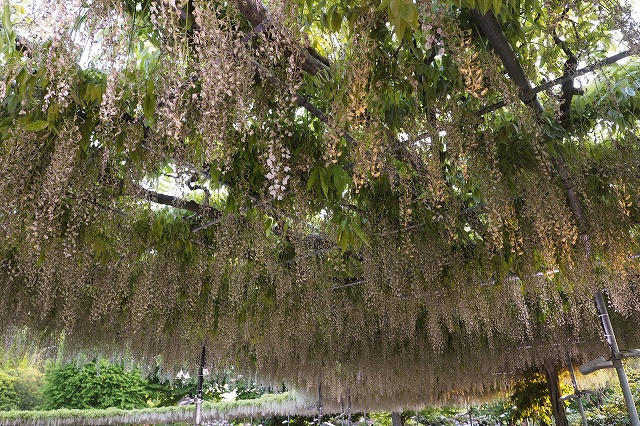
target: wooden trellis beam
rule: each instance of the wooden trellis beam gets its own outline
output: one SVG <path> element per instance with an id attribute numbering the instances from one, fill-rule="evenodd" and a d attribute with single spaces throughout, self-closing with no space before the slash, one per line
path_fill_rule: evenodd
<path id="1" fill-rule="evenodd" d="M 526 104 L 532 107 L 536 112 L 543 113 L 543 108 L 539 100 L 534 92 L 514 51 L 506 37 L 495 15 L 490 11 L 483 15 L 477 10 L 473 10 L 473 15 L 493 48 L 500 58 L 509 76 L 519 89 L 521 100 Z"/>

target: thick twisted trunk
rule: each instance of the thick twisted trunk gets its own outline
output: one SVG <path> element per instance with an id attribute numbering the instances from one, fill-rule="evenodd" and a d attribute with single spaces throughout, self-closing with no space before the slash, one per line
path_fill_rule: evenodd
<path id="1" fill-rule="evenodd" d="M 403 426 L 402 415 L 402 413 L 400 412 L 392 412 L 391 414 L 392 422 L 392 426 Z"/>
<path id="2" fill-rule="evenodd" d="M 545 363 L 544 369 L 550 395 L 553 416 L 555 421 L 555 426 L 568 426 L 568 423 L 564 406 L 562 401 L 560 401 L 561 393 L 560 389 L 558 371 L 555 365 L 550 363 Z"/>

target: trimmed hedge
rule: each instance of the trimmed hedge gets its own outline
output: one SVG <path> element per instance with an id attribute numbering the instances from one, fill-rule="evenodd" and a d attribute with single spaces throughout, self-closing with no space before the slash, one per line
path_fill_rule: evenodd
<path id="1" fill-rule="evenodd" d="M 191 423 L 195 415 L 195 405 L 183 406 L 124 410 L 115 408 L 79 410 L 73 409 L 62 409 L 47 411 L 16 411 L 0 412 L 0 426 L 36 426 L 53 425 L 57 426 L 76 425 L 96 425 L 154 424 L 185 422 Z M 306 413 L 307 402 L 298 399 L 293 391 L 280 394 L 268 394 L 256 399 L 220 402 L 216 403 L 203 402 L 202 409 L 202 416 L 203 424 L 207 421 L 250 417 L 265 417 L 282 414 Z"/>

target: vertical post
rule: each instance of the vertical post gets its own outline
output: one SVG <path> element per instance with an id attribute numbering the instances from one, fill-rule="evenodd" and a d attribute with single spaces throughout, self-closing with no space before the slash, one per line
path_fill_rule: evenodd
<path id="1" fill-rule="evenodd" d="M 198 372 L 197 383 L 197 392 L 195 401 L 196 405 L 195 420 L 195 424 L 196 426 L 201 424 L 201 409 L 203 397 L 202 387 L 203 385 L 203 375 L 205 359 L 205 346 L 203 343 L 202 349 L 199 368 Z"/>
<path id="2" fill-rule="evenodd" d="M 348 389 L 347 392 L 347 426 L 351 426 L 352 425 L 351 418 L 351 406 L 350 389 Z"/>
<path id="3" fill-rule="evenodd" d="M 633 399 L 625 371 L 622 363 L 622 359 L 613 330 L 603 296 L 602 291 L 598 290 L 595 295 L 596 304 L 601 322 L 605 335 L 606 340 L 610 347 L 612 354 L 613 365 L 616 369 L 625 401 L 626 406 L 631 422 L 631 426 L 640 426 L 640 422 L 636 408 Z"/>
<path id="4" fill-rule="evenodd" d="M 571 359 L 571 355 L 568 351 L 566 355 L 567 357 L 567 363 L 571 378 L 574 389 L 574 392 L 577 398 L 578 405 L 582 420 L 584 426 L 588 426 L 581 395 L 577 385 L 577 383 L 574 370 Z"/>
<path id="5" fill-rule="evenodd" d="M 321 378 L 318 389 L 318 404 L 317 408 L 318 420 L 318 426 L 322 426 L 322 376 Z"/>
<path id="6" fill-rule="evenodd" d="M 392 426 L 404 426 L 404 424 L 402 418 L 402 412 L 396 411 L 392 412 L 391 411 Z"/>

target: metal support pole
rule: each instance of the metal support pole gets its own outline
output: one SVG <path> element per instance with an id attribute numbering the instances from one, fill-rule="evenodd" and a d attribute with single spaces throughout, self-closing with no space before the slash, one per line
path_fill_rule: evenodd
<path id="1" fill-rule="evenodd" d="M 197 382 L 197 392 L 195 402 L 196 406 L 195 415 L 195 424 L 196 426 L 201 424 L 201 409 L 203 398 L 202 385 L 203 387 L 203 378 L 205 358 L 205 346 L 203 343 L 200 362 L 198 373 Z"/>
<path id="2" fill-rule="evenodd" d="M 603 296 L 602 291 L 598 290 L 595 295 L 596 304 L 601 322 L 605 335 L 606 340 L 610 347 L 612 354 L 612 362 L 617 372 L 621 388 L 624 396 L 625 402 L 632 426 L 640 426 L 640 422 L 635 404 L 631 392 L 625 371 L 622 362 L 622 357 L 620 353 L 610 320 L 605 302 Z"/>
<path id="3" fill-rule="evenodd" d="M 567 352 L 566 357 L 567 355 L 567 361 L 568 367 L 571 377 L 572 382 L 574 389 L 575 394 L 577 397 L 577 401 L 582 420 L 584 426 L 588 426 L 583 404 L 581 394 L 578 388 L 573 366 L 572 363 L 570 353 Z"/>
<path id="4" fill-rule="evenodd" d="M 348 389 L 347 392 L 347 426 L 352 426 L 351 411 L 351 406 L 350 389 Z"/>
<path id="5" fill-rule="evenodd" d="M 318 390 L 318 404 L 317 408 L 318 426 L 322 426 L 322 378 L 320 379 Z M 636 425 L 639 426 L 640 426 L 640 425 Z"/>

